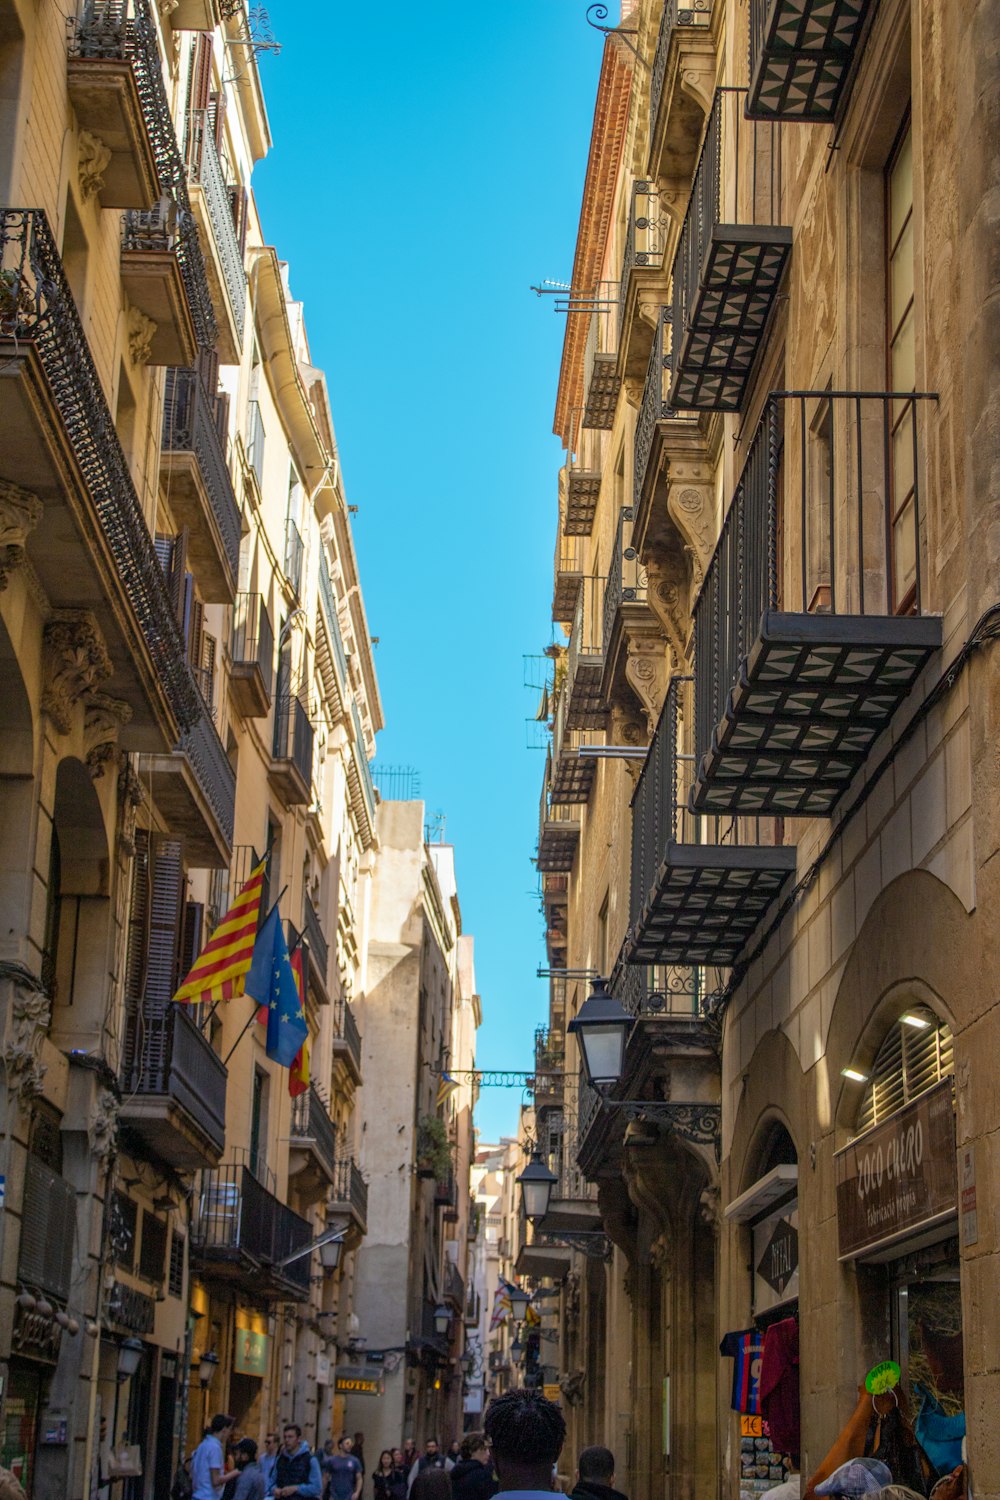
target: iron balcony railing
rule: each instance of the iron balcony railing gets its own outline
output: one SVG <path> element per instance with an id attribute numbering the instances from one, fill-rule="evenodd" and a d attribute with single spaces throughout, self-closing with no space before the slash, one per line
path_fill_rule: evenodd
<path id="1" fill-rule="evenodd" d="M 92 506 L 121 580 L 124 595 L 133 611 L 176 718 L 183 727 L 196 722 L 203 706 L 185 662 L 185 651 L 165 582 L 97 370 L 43 210 L 0 208 L 0 259 L 5 301 L 10 307 L 0 319 L 0 341 L 35 347 L 83 482 L 83 492 Z"/>
<path id="2" fill-rule="evenodd" d="M 235 227 L 229 193 L 215 140 L 212 117 L 208 111 L 192 111 L 188 118 L 186 147 L 189 180 L 199 184 L 203 190 L 222 269 L 227 297 L 240 343 L 244 334 L 247 289 L 243 258 Z"/>
<path id="3" fill-rule="evenodd" d="M 321 557 L 318 571 L 320 597 L 323 617 L 332 654 L 342 689 L 346 688 L 349 681 L 346 652 L 343 642 L 333 584 L 324 561 Z"/>
<path id="4" fill-rule="evenodd" d="M 321 926 L 319 916 L 308 897 L 304 904 L 303 928 L 308 947 L 311 965 L 315 966 L 325 987 L 327 980 L 329 957 L 329 946 Z"/>
<path id="5" fill-rule="evenodd" d="M 314 735 L 314 730 L 305 705 L 297 696 L 289 695 L 279 698 L 275 711 L 273 753 L 275 760 L 292 761 L 307 788 L 311 788 Z"/>
<path id="6" fill-rule="evenodd" d="M 314 1085 L 310 1084 L 308 1089 L 292 1101 L 291 1135 L 294 1141 L 304 1140 L 312 1142 L 316 1152 L 331 1177 L 335 1176 L 337 1170 L 336 1127 L 325 1104 Z"/>
<path id="7" fill-rule="evenodd" d="M 195 684 L 201 711 L 194 724 L 182 734 L 179 744 L 194 772 L 199 785 L 215 817 L 228 845 L 232 844 L 234 831 L 236 782 L 236 774 L 213 721 L 212 712 Z"/>
<path id="8" fill-rule="evenodd" d="M 294 521 L 289 516 L 286 521 L 286 532 L 284 566 L 285 574 L 296 596 L 301 596 L 303 580 L 304 550 L 303 539 Z"/>
<path id="9" fill-rule="evenodd" d="M 747 121 L 743 112 L 746 89 L 725 86 L 717 89 L 704 133 L 688 205 L 673 261 L 672 276 L 673 295 L 672 318 L 674 350 L 681 349 L 716 225 L 777 227 L 782 221 L 781 127 L 772 122 Z M 728 169 L 723 176 L 724 159 Z"/>
<path id="10" fill-rule="evenodd" d="M 661 267 L 668 236 L 669 217 L 659 211 L 659 192 L 654 182 L 646 180 L 635 180 L 632 185 L 629 214 L 621 268 L 618 320 L 618 338 L 620 344 L 626 309 L 629 276 L 634 267 Z"/>
<path id="11" fill-rule="evenodd" d="M 234 605 L 231 654 L 234 665 L 256 665 L 260 672 L 268 699 L 272 695 L 274 676 L 274 636 L 269 614 L 263 597 L 256 593 L 238 593 Z"/>
<path id="12" fill-rule="evenodd" d="M 581 417 L 581 426 L 592 429 L 611 430 L 621 383 L 617 374 L 619 285 L 613 282 L 599 284 L 594 300 L 596 306 L 590 317 L 584 353 L 583 385 L 584 405 Z M 570 311 L 583 313 L 584 309 L 571 307 Z"/>
<path id="13" fill-rule="evenodd" d="M 656 964 L 650 965 L 624 962 L 620 957 L 611 975 L 608 988 L 632 1017 L 665 1015 L 700 1018 L 700 1007 L 705 988 L 703 970 L 698 967 Z"/>
<path id="14" fill-rule="evenodd" d="M 578 1082 L 577 1147 L 578 1151 L 585 1141 L 589 1132 L 602 1111 L 603 1103 L 600 1095 L 587 1081 L 581 1071 Z"/>
<path id="15" fill-rule="evenodd" d="M 220 1155 L 224 1147 L 227 1069 L 184 1007 L 169 1004 L 164 1011 L 147 1001 L 127 1017 L 120 1087 L 126 1101 L 153 1096 L 167 1098 L 183 1108 L 209 1138 Z"/>
<path id="16" fill-rule="evenodd" d="M 217 341 L 218 334 L 211 303 L 196 223 L 190 210 L 167 195 L 151 210 L 129 210 L 124 213 L 122 223 L 122 253 L 132 252 L 170 254 L 176 257 L 197 343 L 203 349 L 212 348 Z"/>
<path id="17" fill-rule="evenodd" d="M 334 1036 L 345 1043 L 359 1071 L 361 1063 L 361 1033 L 352 1007 L 342 995 L 337 1001 L 334 1010 Z"/>
<path id="18" fill-rule="evenodd" d="M 76 1195 L 72 1185 L 30 1152 L 25 1159 L 20 1241 L 17 1270 L 17 1279 L 27 1286 L 67 1300 L 71 1291 L 75 1238 Z"/>
<path id="19" fill-rule="evenodd" d="M 354 1157 L 344 1157 L 336 1165 L 331 1201 L 336 1205 L 343 1205 L 351 1211 L 362 1227 L 367 1226 L 368 1186 Z"/>
<path id="20" fill-rule="evenodd" d="M 459 1314 L 463 1313 L 466 1303 L 465 1281 L 458 1269 L 457 1265 L 448 1258 L 445 1263 L 443 1282 L 443 1294 L 446 1301 L 450 1301 Z"/>
<path id="21" fill-rule="evenodd" d="M 631 539 L 633 514 L 633 507 L 627 506 L 621 508 L 603 601 L 603 654 L 607 656 L 616 619 L 623 604 L 643 604 L 647 597 L 647 577 Z"/>
<path id="22" fill-rule="evenodd" d="M 311 1243 L 312 1231 L 309 1222 L 291 1210 L 263 1185 L 244 1162 L 232 1162 L 202 1174 L 201 1192 L 197 1201 L 191 1233 L 191 1246 L 205 1258 L 243 1256 L 266 1272 L 280 1260 Z M 308 1292 L 312 1254 L 304 1254 L 275 1274 L 302 1291 Z"/>
<path id="23" fill-rule="evenodd" d="M 657 424 L 662 421 L 689 423 L 698 421 L 696 412 L 680 411 L 670 406 L 668 398 L 672 357 L 672 329 L 673 307 L 669 304 L 661 307 L 650 356 L 634 438 L 633 455 L 633 496 L 637 506 L 645 495 L 650 461 Z"/>
<path id="24" fill-rule="evenodd" d="M 216 420 L 214 405 L 197 369 L 168 369 L 165 384 L 163 427 L 163 447 L 170 452 L 193 452 L 196 456 L 204 485 L 232 575 L 238 575 L 241 534 L 241 518 Z"/>
<path id="25" fill-rule="evenodd" d="M 650 132 L 655 133 L 659 113 L 671 42 L 677 27 L 705 27 L 710 24 L 712 0 L 692 0 L 682 5 L 679 0 L 664 0 L 650 80 Z"/>
<path id="26" fill-rule="evenodd" d="M 259 401 L 252 399 L 247 402 L 247 422 L 245 448 L 247 459 L 256 477 L 258 489 L 263 491 L 264 473 L 263 463 L 264 459 L 265 436 Z"/>
<path id="27" fill-rule="evenodd" d="M 696 660 L 695 749 L 699 759 L 706 753 L 761 626 L 765 610 L 839 616 L 922 614 L 921 545 L 921 422 L 931 393 L 773 392 L 747 450 L 745 463 L 693 612 Z"/>

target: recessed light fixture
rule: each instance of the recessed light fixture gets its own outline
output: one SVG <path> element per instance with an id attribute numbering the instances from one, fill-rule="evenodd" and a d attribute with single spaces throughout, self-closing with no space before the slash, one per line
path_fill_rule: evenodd
<path id="1" fill-rule="evenodd" d="M 869 1075 L 853 1067 L 846 1067 L 841 1070 L 842 1076 L 852 1081 L 859 1082 L 868 1082 Z"/>
<path id="2" fill-rule="evenodd" d="M 901 1024 L 905 1024 L 914 1028 L 922 1030 L 930 1028 L 931 1022 L 926 1018 L 918 1014 L 909 1012 L 904 1014 L 900 1017 Z"/>

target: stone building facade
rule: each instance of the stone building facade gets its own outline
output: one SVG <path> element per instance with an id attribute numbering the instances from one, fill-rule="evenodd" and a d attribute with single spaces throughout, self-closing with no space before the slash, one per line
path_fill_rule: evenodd
<path id="1" fill-rule="evenodd" d="M 876 1362 L 896 1359 L 913 1416 L 932 1397 L 966 1440 L 976 1494 L 997 1494 L 997 1205 L 996 1011 L 990 986 L 997 927 L 997 378 L 993 201 L 997 172 L 985 99 L 995 95 L 997 18 L 990 8 L 887 0 L 876 6 L 638 0 L 604 38 L 554 419 L 568 456 L 559 480 L 550 694 L 553 708 L 537 849 L 552 988 L 547 1046 L 567 1059 L 560 1076 L 538 1075 L 538 1127 L 557 1175 L 572 1161 L 585 1178 L 533 1232 L 539 1252 L 578 1238 L 545 1284 L 562 1287 L 561 1362 L 572 1446 L 604 1440 L 617 1452 L 619 1484 L 631 1496 L 733 1497 L 778 1483 L 794 1438 L 804 1486 L 851 1417 L 866 1427 L 857 1389 Z M 799 1430 L 770 1445 L 753 1412 L 734 1410 L 730 1333 L 798 1353 Z M 621 1076 L 603 1100 L 575 1075 L 580 1056 L 564 1030 L 599 974 L 632 1019 Z"/>

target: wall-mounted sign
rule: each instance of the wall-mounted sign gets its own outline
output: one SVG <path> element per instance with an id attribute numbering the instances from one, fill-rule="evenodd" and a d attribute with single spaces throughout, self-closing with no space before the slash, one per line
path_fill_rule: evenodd
<path id="1" fill-rule="evenodd" d="M 329 1385 L 331 1368 L 329 1356 L 321 1352 L 317 1352 L 315 1359 L 315 1379 L 317 1384 L 326 1386 Z"/>
<path id="2" fill-rule="evenodd" d="M 337 1368 L 334 1375 L 334 1385 L 335 1393 L 345 1395 L 381 1396 L 385 1391 L 380 1375 L 367 1371 L 362 1367 L 345 1365 Z"/>
<path id="3" fill-rule="evenodd" d="M 139 1335 L 147 1335 L 153 1333 L 155 1322 L 155 1303 L 153 1299 L 137 1289 L 115 1279 L 108 1301 L 108 1318 L 119 1326 Z"/>
<path id="4" fill-rule="evenodd" d="M 752 1227 L 754 1278 L 754 1314 L 758 1314 L 778 1305 L 796 1300 L 799 1290 L 798 1207 L 795 1200 L 756 1222 Z"/>
<path id="5" fill-rule="evenodd" d="M 958 1192 L 951 1079 L 946 1079 L 835 1154 L 839 1255 L 844 1260 L 887 1248 L 897 1241 L 955 1216 Z"/>
<path id="6" fill-rule="evenodd" d="M 237 1326 L 235 1333 L 234 1364 L 234 1373 L 262 1378 L 267 1374 L 270 1357 L 270 1336 L 265 1333 Z"/>

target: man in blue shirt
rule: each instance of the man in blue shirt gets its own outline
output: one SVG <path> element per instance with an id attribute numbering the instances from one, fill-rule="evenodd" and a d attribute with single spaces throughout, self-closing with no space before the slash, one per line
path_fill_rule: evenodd
<path id="1" fill-rule="evenodd" d="M 360 1462 L 353 1454 L 353 1440 L 345 1434 L 339 1439 L 337 1452 L 325 1457 L 321 1466 L 326 1477 L 327 1487 L 326 1494 L 333 1500 L 359 1500 L 363 1482 L 363 1470 Z"/>
<path id="2" fill-rule="evenodd" d="M 484 1432 L 490 1443 L 494 1464 L 500 1484 L 500 1494 L 548 1498 L 557 1487 L 553 1481 L 553 1473 L 565 1440 L 566 1426 L 560 1407 L 534 1390 L 514 1388 L 491 1400 L 484 1417 Z"/>
<path id="3" fill-rule="evenodd" d="M 226 1471 L 225 1446 L 232 1431 L 235 1421 L 233 1416 L 218 1413 L 212 1420 L 208 1433 L 195 1450 L 191 1460 L 192 1500 L 218 1500 L 218 1491 L 232 1477 L 232 1473 Z"/>
<path id="4" fill-rule="evenodd" d="M 277 1432 L 271 1431 L 265 1435 L 262 1453 L 259 1460 L 260 1465 L 265 1481 L 265 1494 L 268 1496 L 272 1495 L 275 1481 L 275 1474 L 279 1442 Z"/>
<path id="5" fill-rule="evenodd" d="M 295 1496 L 302 1500 L 320 1500 L 322 1492 L 322 1481 L 318 1462 L 301 1436 L 301 1427 L 295 1423 L 286 1423 L 283 1432 L 283 1445 L 277 1459 L 273 1494 L 276 1500 L 292 1500 Z"/>

